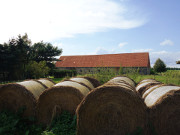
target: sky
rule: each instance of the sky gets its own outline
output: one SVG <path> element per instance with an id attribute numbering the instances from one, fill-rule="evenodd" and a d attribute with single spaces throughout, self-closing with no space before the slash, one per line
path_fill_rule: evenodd
<path id="1" fill-rule="evenodd" d="M 180 0 L 0 0 L 0 43 L 8 42 L 8 40 L 20 34 L 22 35 L 27 33 L 33 43 L 42 41 L 51 43 L 52 45 L 63 49 L 62 56 L 73 55 L 85 55 L 108 54 L 124 53 L 143 52 L 149 52 L 151 65 L 152 66 L 158 58 L 162 59 L 168 67 L 180 67 L 180 63 L 178 66 L 175 61 L 180 60 Z"/>

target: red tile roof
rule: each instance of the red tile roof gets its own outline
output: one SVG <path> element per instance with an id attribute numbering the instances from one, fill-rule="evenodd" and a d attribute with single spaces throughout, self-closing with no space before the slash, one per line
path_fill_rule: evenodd
<path id="1" fill-rule="evenodd" d="M 96 55 L 87 55 L 69 56 L 62 56 L 59 58 L 61 61 L 56 62 L 56 67 L 150 67 L 149 54 L 149 53 L 144 52 L 146 53 L 132 53 L 114 54 Z"/>

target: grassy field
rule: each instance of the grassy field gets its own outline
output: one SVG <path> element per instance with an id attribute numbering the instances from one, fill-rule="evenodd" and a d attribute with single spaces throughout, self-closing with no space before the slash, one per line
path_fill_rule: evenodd
<path id="1" fill-rule="evenodd" d="M 123 75 L 123 76 L 127 76 L 134 80 L 136 83 L 136 84 L 142 80 L 145 79 L 149 78 L 154 79 L 163 83 L 168 84 L 179 85 L 180 87 L 180 70 L 169 70 L 163 73 L 159 73 L 152 75 L 141 75 L 136 72 L 132 72 L 134 71 L 127 73 L 129 74 L 124 74 L 113 72 L 108 72 L 105 70 L 101 70 L 99 73 L 95 74 L 88 74 L 84 75 L 87 76 L 95 78 L 100 81 L 101 84 L 103 84 L 108 81 L 112 78 L 116 76 Z"/>
<path id="2" fill-rule="evenodd" d="M 25 118 L 21 117 L 22 111 L 21 109 L 17 114 L 12 113 L 7 111 L 0 112 L 0 135 L 51 135 L 75 135 L 76 133 L 76 116 L 73 116 L 66 112 L 63 113 L 59 116 L 54 119 L 51 125 L 47 127 L 43 127 L 42 125 L 37 125 L 36 123 L 36 119 L 34 118 Z M 168 70 L 168 71 L 164 73 L 160 73 L 153 75 L 139 75 L 138 73 L 134 72 L 130 72 L 127 74 L 123 74 L 115 72 L 109 71 L 111 72 L 107 72 L 106 70 L 101 70 L 99 73 L 95 74 L 77 75 L 80 76 L 87 76 L 95 78 L 100 81 L 101 85 L 108 81 L 112 78 L 116 76 L 121 75 L 127 76 L 134 80 L 136 84 L 140 81 L 144 79 L 150 78 L 155 79 L 162 82 L 166 84 L 170 84 L 179 85 L 180 87 L 180 70 Z M 55 82 L 57 83 L 63 80 L 65 78 L 52 78 L 54 77 L 50 78 Z M 127 135 L 142 135 L 141 130 L 139 130 L 134 133 Z"/>

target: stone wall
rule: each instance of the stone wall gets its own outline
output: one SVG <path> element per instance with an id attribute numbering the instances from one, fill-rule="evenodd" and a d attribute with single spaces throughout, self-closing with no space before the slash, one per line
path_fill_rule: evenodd
<path id="1" fill-rule="evenodd" d="M 65 68 L 58 68 L 61 70 L 76 70 L 78 74 L 94 74 L 100 72 L 112 72 L 127 73 L 134 72 L 138 72 L 143 75 L 147 75 L 150 74 L 150 68 L 144 67 L 122 67 L 124 68 L 120 67 L 109 67 L 111 68 L 107 67 L 109 68 L 105 67 L 94 67 L 96 68 L 90 67 L 67 67 Z"/>

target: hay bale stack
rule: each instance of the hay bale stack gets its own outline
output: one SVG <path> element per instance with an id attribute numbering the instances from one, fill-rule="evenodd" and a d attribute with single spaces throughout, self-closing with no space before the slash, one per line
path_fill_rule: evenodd
<path id="1" fill-rule="evenodd" d="M 95 88 L 101 85 L 99 81 L 91 77 L 82 77 L 88 80 L 93 84 L 94 88 Z"/>
<path id="2" fill-rule="evenodd" d="M 89 90 L 87 87 L 76 82 L 70 81 L 63 81 L 65 82 L 61 82 L 48 89 L 44 92 L 43 92 L 39 98 L 37 105 L 37 116 L 39 123 L 46 125 L 50 124 L 53 119 L 55 115 L 59 114 L 63 111 L 67 111 L 73 114 L 74 114 L 77 107 L 83 98 L 88 94 Z"/>
<path id="3" fill-rule="evenodd" d="M 135 82 L 131 79 L 129 77 L 121 76 L 117 76 L 119 77 L 115 77 L 107 82 L 105 85 L 126 85 L 126 86 L 131 88 L 131 89 L 135 90 Z"/>
<path id="4" fill-rule="evenodd" d="M 110 83 L 116 83 L 114 84 L 122 82 L 128 84 L 134 88 L 135 88 L 135 82 L 131 79 L 129 77 L 123 76 L 117 76 L 119 77 L 115 77 L 109 81 L 107 82 Z"/>
<path id="5" fill-rule="evenodd" d="M 147 79 L 140 81 L 136 87 L 136 92 L 140 94 L 142 96 L 147 89 L 155 85 L 162 84 L 162 83 L 157 81 L 153 79 Z"/>
<path id="6" fill-rule="evenodd" d="M 40 78 L 42 79 L 36 80 L 38 81 L 45 85 L 48 89 L 49 88 L 56 84 L 55 82 L 54 82 L 50 79 L 44 78 Z"/>
<path id="7" fill-rule="evenodd" d="M 94 87 L 92 83 L 88 80 L 84 78 L 80 77 L 75 77 L 77 78 L 71 78 L 68 80 L 76 82 L 81 83 L 87 87 L 91 90 L 95 88 Z"/>
<path id="8" fill-rule="evenodd" d="M 77 135 L 125 135 L 134 131 L 138 128 L 136 127 L 146 128 L 147 121 L 146 117 L 147 119 L 146 107 L 141 98 L 136 94 L 135 89 L 130 88 L 128 84 L 121 85 L 119 84 L 123 84 L 122 82 L 118 82 L 120 83 L 110 85 L 109 83 L 103 85 L 95 89 L 88 94 L 82 101 L 78 107 L 76 111 L 77 115 Z"/>
<path id="9" fill-rule="evenodd" d="M 180 131 L 180 87 L 178 86 L 162 86 L 158 87 L 150 93 L 148 94 L 144 100 L 145 103 L 150 110 L 150 117 L 157 133 L 159 135 L 179 135 Z"/>
<path id="10" fill-rule="evenodd" d="M 30 81 L 26 81 L 18 83 L 6 84 L 1 86 L 0 89 L 0 110 L 7 109 L 16 112 L 22 107 L 25 107 L 26 109 L 24 112 L 24 116 L 35 116 L 36 110 L 36 103 L 40 95 L 46 88 L 45 86 L 44 86 L 40 83 L 34 80 L 28 80 Z"/>

